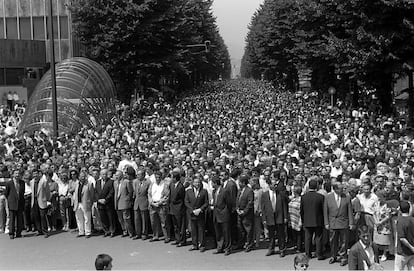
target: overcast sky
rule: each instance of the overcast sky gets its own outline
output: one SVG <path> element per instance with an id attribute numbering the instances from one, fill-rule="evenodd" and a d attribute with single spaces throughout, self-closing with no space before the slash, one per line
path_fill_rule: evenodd
<path id="1" fill-rule="evenodd" d="M 213 9 L 213 13 L 217 18 L 217 23 L 221 34 L 229 50 L 231 58 L 236 59 L 241 59 L 244 52 L 245 40 L 248 30 L 247 26 L 250 22 L 252 16 L 264 0 L 214 0 Z"/>

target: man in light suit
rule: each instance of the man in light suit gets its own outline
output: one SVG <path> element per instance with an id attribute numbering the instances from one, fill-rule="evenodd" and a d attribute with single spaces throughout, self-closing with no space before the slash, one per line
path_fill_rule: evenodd
<path id="1" fill-rule="evenodd" d="M 23 214 L 25 201 L 24 198 L 25 184 L 23 180 L 21 179 L 21 175 L 18 169 L 13 170 L 12 180 L 6 183 L 5 194 L 8 204 L 10 220 L 9 221 L 9 235 L 11 239 L 22 237 L 21 233 L 23 228 Z"/>
<path id="2" fill-rule="evenodd" d="M 92 214 L 92 206 L 94 201 L 95 195 L 95 190 L 92 182 L 88 182 L 86 173 L 81 171 L 79 175 L 79 180 L 76 185 L 73 199 L 74 207 L 75 214 L 79 232 L 78 237 L 86 236 L 86 238 L 90 238 L 92 233 L 91 231 L 92 225 L 92 220 L 91 222 Z"/>
<path id="3" fill-rule="evenodd" d="M 253 246 L 253 231 L 254 209 L 254 197 L 253 190 L 248 186 L 249 178 L 247 175 L 240 175 L 239 181 L 240 189 L 237 198 L 236 206 L 236 210 L 238 214 L 238 222 L 237 224 L 239 237 L 238 240 L 239 244 L 238 245 L 239 248 L 244 248 L 246 253 L 247 252 L 251 251 Z"/>
<path id="4" fill-rule="evenodd" d="M 266 227 L 268 229 L 270 241 L 268 251 L 266 256 L 270 256 L 274 254 L 275 242 L 276 236 L 275 231 L 277 234 L 277 238 L 279 243 L 280 257 L 285 257 L 285 251 L 286 247 L 285 238 L 286 236 L 285 229 L 288 219 L 288 208 L 287 199 L 284 192 L 278 192 L 277 188 L 278 184 L 276 179 L 274 177 L 269 181 L 268 179 L 269 190 L 262 194 L 261 203 L 261 207 L 263 218 L 263 223 Z"/>
<path id="5" fill-rule="evenodd" d="M 50 187 L 48 183 L 46 178 L 42 178 L 39 169 L 35 168 L 32 172 L 32 179 L 30 183 L 32 191 L 31 200 L 31 215 L 36 227 L 37 231 L 38 231 L 37 235 L 45 235 L 45 239 L 49 236 L 48 234 L 47 215 L 47 209 L 50 202 L 51 196 Z"/>
<path id="6" fill-rule="evenodd" d="M 207 207 L 208 209 L 209 203 L 208 194 L 207 190 L 203 188 L 200 178 L 195 178 L 191 186 L 186 190 L 185 201 L 185 205 L 191 221 L 191 228 L 192 246 L 189 251 L 200 249 L 200 253 L 205 251 L 205 234 L 206 212 Z"/>
<path id="7" fill-rule="evenodd" d="M 148 192 L 151 182 L 145 178 L 145 172 L 142 170 L 138 170 L 137 177 L 133 183 L 134 195 L 134 214 L 135 230 L 136 236 L 132 239 L 139 239 L 142 237 L 143 240 L 147 240 L 149 237 L 148 237 L 150 225 L 149 210 Z"/>
<path id="8" fill-rule="evenodd" d="M 169 185 L 164 181 L 162 181 L 161 177 L 162 175 L 160 171 L 156 171 L 154 174 L 155 178 L 155 182 L 151 183 L 148 192 L 149 209 L 151 222 L 152 223 L 153 237 L 149 242 L 159 241 L 159 237 L 162 231 L 164 238 L 169 238 L 168 237 L 166 226 L 167 206 L 169 194 Z M 168 240 L 166 239 L 163 241 L 165 242 Z"/>
<path id="9" fill-rule="evenodd" d="M 114 176 L 115 182 L 114 180 L 115 205 L 115 209 L 123 232 L 122 237 L 125 237 L 129 235 L 130 239 L 134 237 L 134 230 L 131 217 L 131 212 L 133 196 L 134 190 L 133 192 L 132 181 L 135 177 L 135 170 L 131 167 L 126 167 L 126 175 L 124 179 L 123 171 L 117 170 Z"/>
<path id="10" fill-rule="evenodd" d="M 325 197 L 324 208 L 324 216 L 325 228 L 330 231 L 331 239 L 331 258 L 329 263 L 332 264 L 339 260 L 340 260 L 342 266 L 346 265 L 347 261 L 347 253 L 349 237 L 349 230 L 354 227 L 354 220 L 352 206 L 350 197 L 343 192 L 344 185 L 338 182 L 333 184 L 334 191 L 330 193 Z"/>

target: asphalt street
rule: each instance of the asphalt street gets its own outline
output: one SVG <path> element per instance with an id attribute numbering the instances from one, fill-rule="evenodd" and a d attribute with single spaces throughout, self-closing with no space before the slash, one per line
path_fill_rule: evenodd
<path id="1" fill-rule="evenodd" d="M 97 254 L 106 253 L 113 257 L 113 270 L 245 270 L 293 270 L 293 262 L 294 254 L 281 258 L 277 255 L 265 257 L 266 248 L 251 251 L 247 253 L 243 252 L 235 252 L 227 257 L 222 254 L 214 255 L 212 248 L 203 253 L 196 251 L 188 251 L 191 246 L 177 247 L 170 244 L 166 244 L 162 241 L 154 242 L 124 238 L 119 236 L 112 238 L 97 236 L 88 239 L 76 237 L 76 233 L 65 232 L 53 235 L 46 239 L 42 237 L 28 236 L 12 240 L 5 234 L 0 234 L 0 270 L 89 270 L 94 269 L 94 261 Z M 309 270 L 347 270 L 347 267 L 341 267 L 337 264 L 329 265 L 328 260 L 320 261 L 312 258 Z M 393 261 L 388 261 L 383 264 L 387 270 L 393 270 Z"/>

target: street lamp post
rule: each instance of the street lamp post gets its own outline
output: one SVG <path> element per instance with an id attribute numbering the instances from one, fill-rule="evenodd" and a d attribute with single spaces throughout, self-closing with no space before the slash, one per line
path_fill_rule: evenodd
<path id="1" fill-rule="evenodd" d="M 328 91 L 330 95 L 331 101 L 331 105 L 333 109 L 334 106 L 334 96 L 336 92 L 336 89 L 335 88 L 331 86 L 332 87 L 329 87 Z"/>
<path id="2" fill-rule="evenodd" d="M 50 44 L 49 53 L 51 73 L 51 88 L 52 108 L 52 116 L 53 136 L 55 141 L 58 137 L 58 125 L 57 102 L 56 80 L 55 61 L 54 41 L 53 22 L 53 0 L 49 0 L 49 12 L 48 16 L 49 22 L 48 26 L 49 38 L 49 46 Z"/>

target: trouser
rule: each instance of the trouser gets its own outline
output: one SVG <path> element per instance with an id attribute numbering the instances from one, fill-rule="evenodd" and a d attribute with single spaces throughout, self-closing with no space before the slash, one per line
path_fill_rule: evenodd
<path id="1" fill-rule="evenodd" d="M 167 235 L 164 237 L 170 239 L 174 239 L 175 234 L 173 224 L 172 214 L 165 213 L 165 226 Z"/>
<path id="2" fill-rule="evenodd" d="M 312 242 L 313 235 L 315 235 L 316 250 L 316 254 L 318 258 L 323 256 L 322 245 L 322 236 L 323 228 L 321 227 L 306 227 L 304 228 L 305 234 L 305 249 L 306 255 L 310 258 L 311 258 L 311 254 Z"/>
<path id="3" fill-rule="evenodd" d="M 238 231 L 238 247 L 240 248 L 244 246 L 244 248 L 251 248 L 253 245 L 253 218 L 251 217 L 243 217 L 239 216 L 238 219 L 238 225 L 237 223 Z"/>
<path id="4" fill-rule="evenodd" d="M 9 210 L 10 219 L 9 222 L 9 234 L 10 236 L 14 236 L 16 234 L 17 236 L 22 234 L 21 233 L 23 228 L 23 211 L 21 210 Z"/>
<path id="5" fill-rule="evenodd" d="M 7 199 L 5 196 L 6 195 L 0 195 L 0 232 L 3 231 L 7 231 L 9 226 L 9 212 L 8 208 Z"/>
<path id="6" fill-rule="evenodd" d="M 26 197 L 25 195 L 24 217 L 24 223 L 26 230 L 30 230 L 32 229 L 32 225 L 33 223 L 31 219 L 31 196 Z"/>
<path id="7" fill-rule="evenodd" d="M 339 256 L 343 259 L 347 259 L 347 253 L 349 238 L 349 229 L 345 228 L 346 229 L 334 229 L 330 230 L 330 239 L 331 253 L 331 257 L 335 257 Z"/>
<path id="8" fill-rule="evenodd" d="M 116 223 L 114 213 L 114 209 L 111 207 L 103 206 L 105 207 L 101 207 L 98 209 L 100 216 L 101 220 L 103 229 L 106 234 L 115 234 L 116 227 Z"/>
<path id="9" fill-rule="evenodd" d="M 405 256 L 398 254 L 396 254 L 395 257 L 395 263 L 394 270 L 406 270 L 404 269 L 410 270 L 414 270 L 414 255 Z"/>
<path id="10" fill-rule="evenodd" d="M 299 231 L 292 229 L 291 234 L 292 232 L 292 239 L 294 243 L 297 250 L 302 251 L 303 247 L 303 230 Z"/>
<path id="11" fill-rule="evenodd" d="M 202 218 L 192 219 L 191 220 L 191 229 L 192 245 L 195 247 L 205 247 L 205 219 L 203 216 Z"/>
<path id="12" fill-rule="evenodd" d="M 91 209 L 89 209 L 89 210 L 84 207 L 82 203 L 79 203 L 77 210 L 75 212 L 77 223 L 79 234 L 80 235 L 91 235 L 91 227 L 92 229 L 91 223 L 92 225 L 91 218 Z"/>
<path id="13" fill-rule="evenodd" d="M 214 224 L 215 228 L 215 232 L 217 245 L 217 250 L 220 250 L 231 251 L 232 242 L 231 239 L 230 226 L 229 222 L 226 222 L 220 223 L 216 221 Z"/>
<path id="14" fill-rule="evenodd" d="M 138 237 L 139 237 L 143 236 L 141 235 L 148 236 L 149 232 L 150 223 L 149 210 L 144 210 L 136 209 L 138 210 L 134 210 L 134 216 L 135 232 Z"/>
<path id="15" fill-rule="evenodd" d="M 43 209 L 40 208 L 37 202 L 37 200 L 35 200 L 34 204 L 32 207 L 31 213 L 32 221 L 34 221 L 34 222 L 36 229 L 39 233 L 48 234 L 47 212 L 47 208 Z"/>
<path id="16" fill-rule="evenodd" d="M 256 246 L 258 247 L 260 243 L 260 238 L 263 230 L 262 227 L 262 217 L 258 215 L 255 215 L 254 218 L 253 223 L 254 221 L 253 230 L 253 239 L 255 243 Z"/>
<path id="17" fill-rule="evenodd" d="M 66 197 L 61 196 L 59 199 L 59 205 L 60 217 L 62 221 L 62 225 L 67 228 L 68 228 L 69 218 L 68 220 L 69 215 L 68 211 L 69 211 L 68 201 Z"/>
<path id="18" fill-rule="evenodd" d="M 279 250 L 283 252 L 286 248 L 286 239 L 285 224 L 277 224 L 275 225 L 271 225 L 267 226 L 270 241 L 269 244 L 269 250 L 274 250 L 275 246 L 275 240 L 277 236 L 278 242 Z"/>
<path id="19" fill-rule="evenodd" d="M 233 245 L 237 246 L 239 241 L 238 231 L 238 215 L 236 211 L 233 211 L 230 215 L 230 229 L 231 239 L 232 245 Z"/>
<path id="20" fill-rule="evenodd" d="M 185 214 L 183 213 L 181 214 L 173 214 L 172 217 L 172 223 L 174 230 L 175 241 L 181 244 L 185 244 L 186 242 L 186 228 Z"/>
<path id="21" fill-rule="evenodd" d="M 102 223 L 99 210 L 98 211 L 97 203 L 94 203 L 92 207 L 92 215 L 93 229 L 97 231 L 103 230 Z"/>
<path id="22" fill-rule="evenodd" d="M 157 207 L 151 206 L 149 212 L 150 210 L 150 218 L 152 226 L 153 233 L 153 237 L 155 238 L 159 238 L 162 233 L 166 239 L 167 238 L 168 238 L 166 226 L 166 219 L 167 213 L 166 215 L 165 207 Z"/>
<path id="23" fill-rule="evenodd" d="M 124 235 L 127 234 L 131 237 L 134 236 L 134 230 L 131 217 L 131 211 L 130 209 L 127 209 L 123 210 L 117 210 L 117 214 L 119 222 L 121 225 L 122 230 Z"/>

